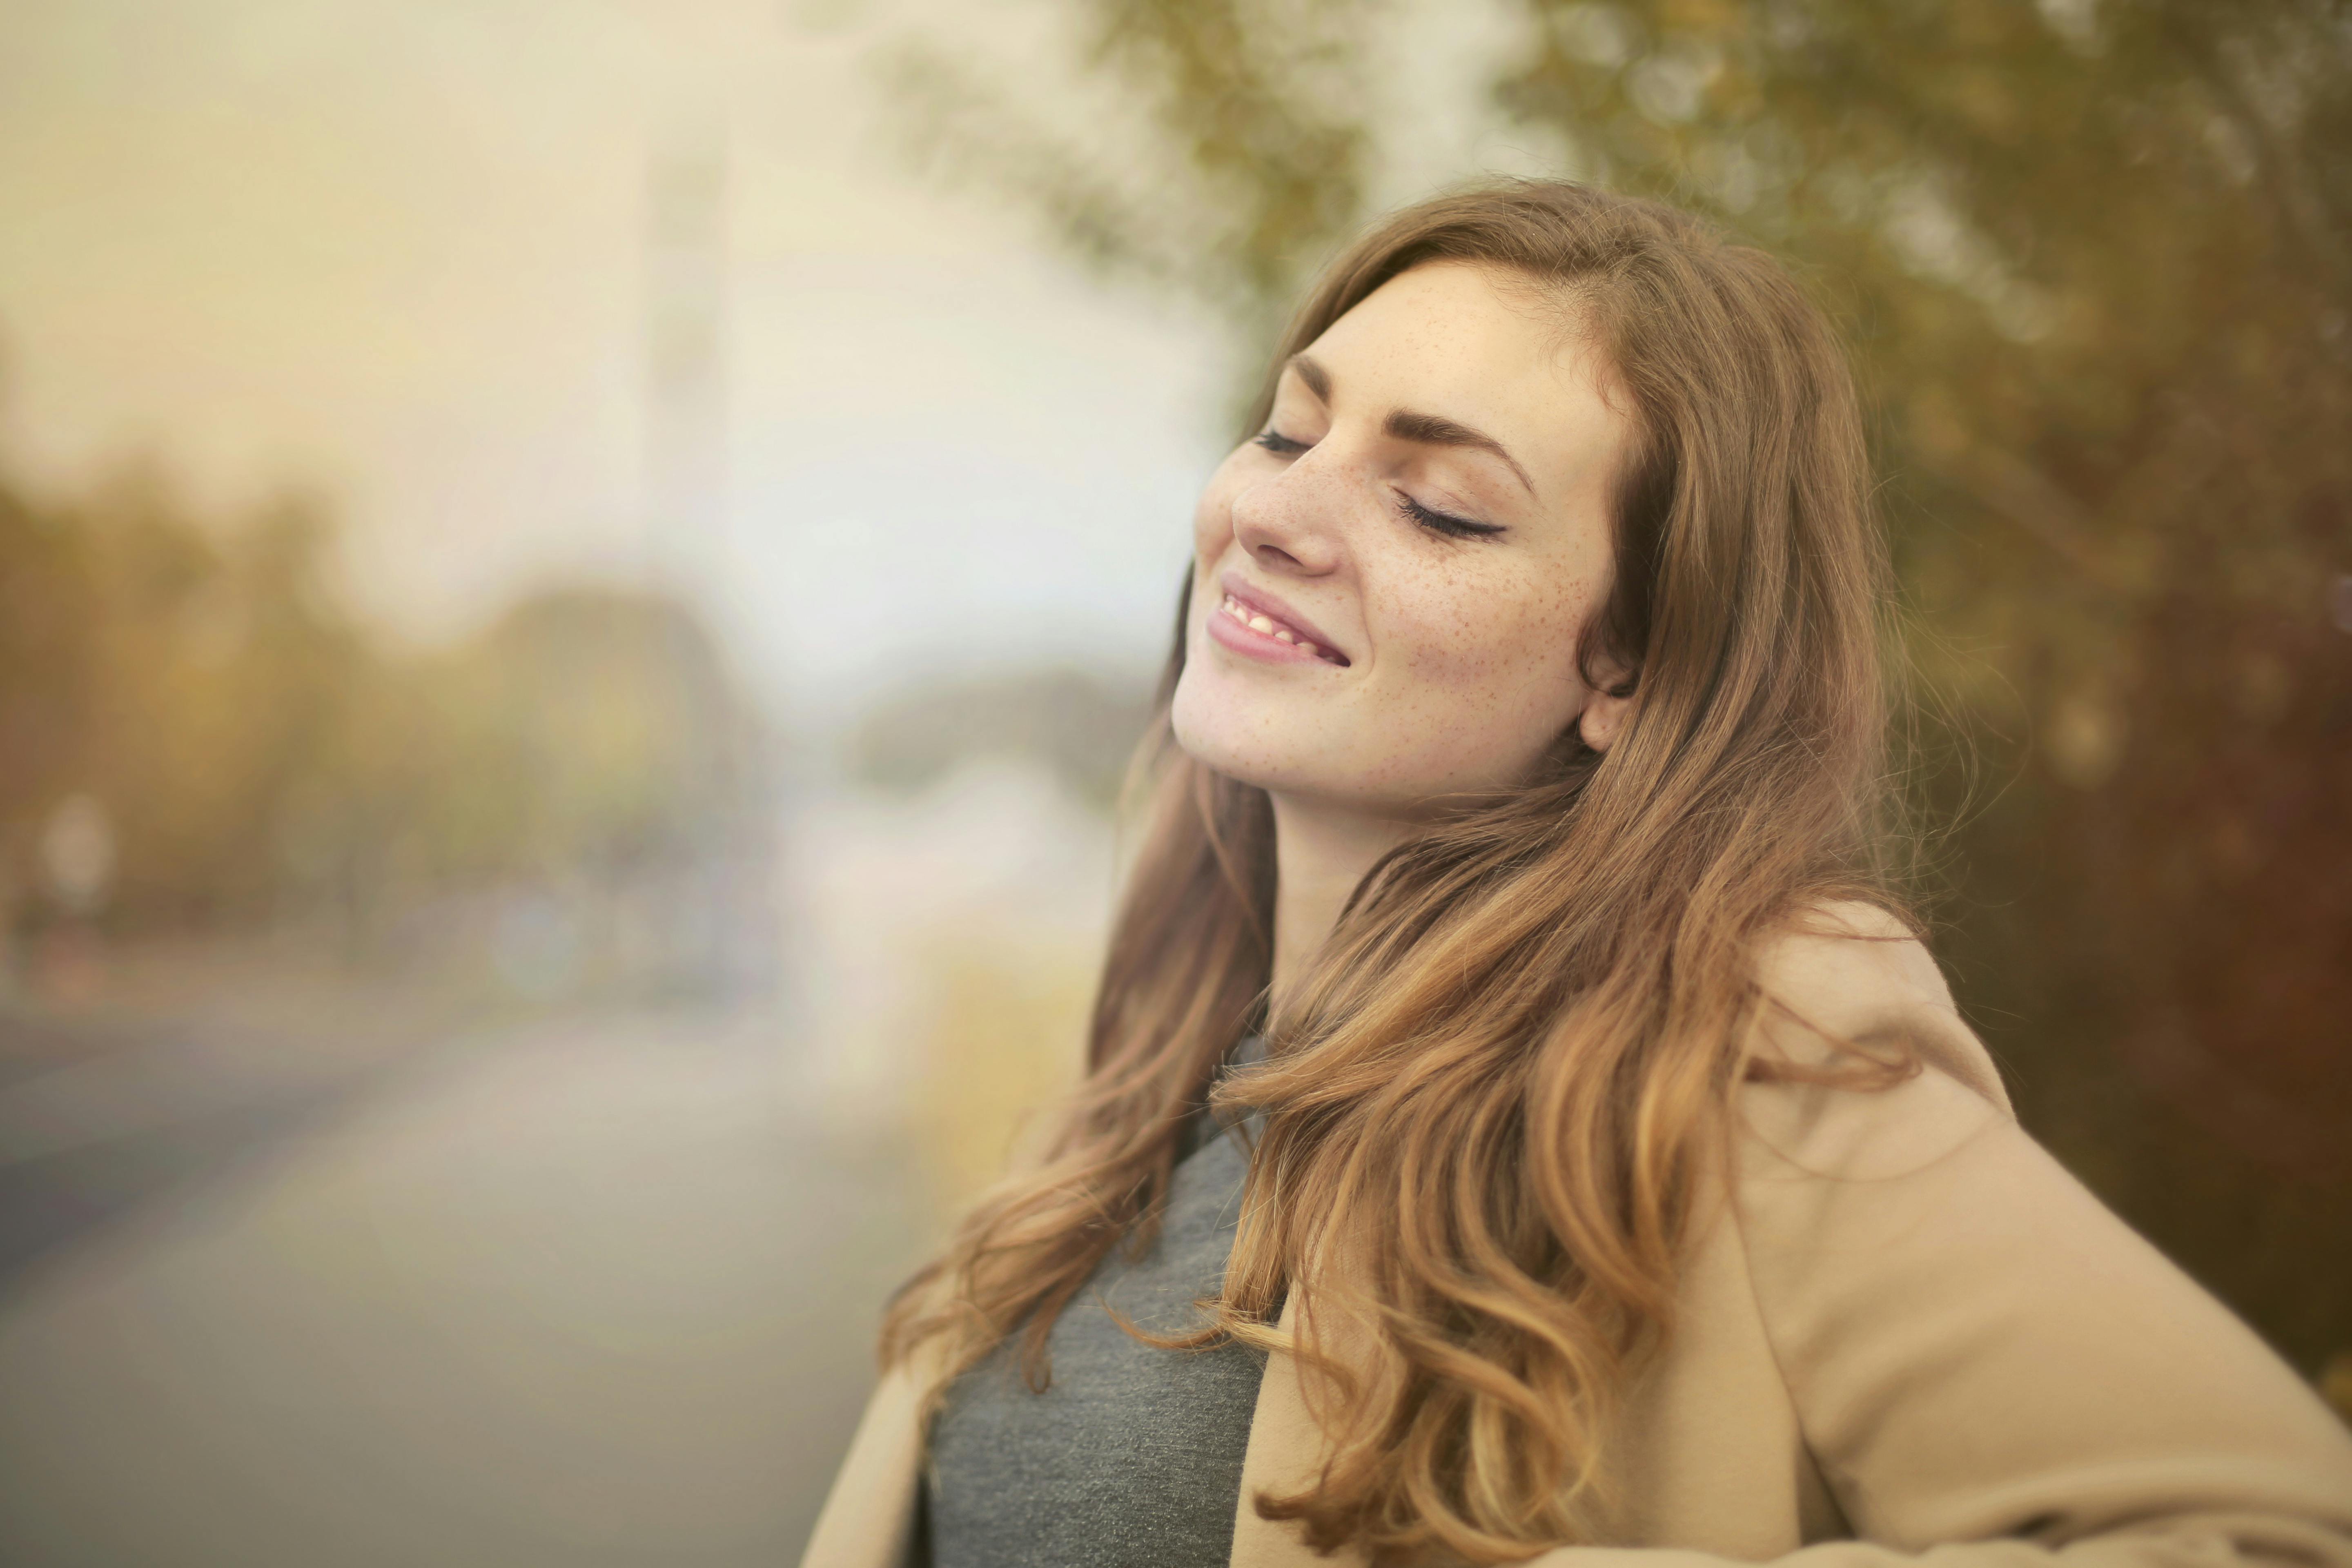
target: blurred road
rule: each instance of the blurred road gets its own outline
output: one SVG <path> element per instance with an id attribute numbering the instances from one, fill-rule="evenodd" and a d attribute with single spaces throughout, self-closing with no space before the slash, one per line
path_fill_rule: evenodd
<path id="1" fill-rule="evenodd" d="M 750 1020 L 651 1015 L 530 1026 L 276 1076 L 205 1037 L 141 1038 L 35 1070 L 21 1051 L 0 1074 L 0 1559 L 15 1568 L 372 1568 L 382 1565 L 778 1564 L 793 1563 L 870 1378 L 869 1334 L 879 1300 L 919 1246 L 927 1215 L 903 1155 L 831 1134 L 805 1106 L 774 1033 Z"/>

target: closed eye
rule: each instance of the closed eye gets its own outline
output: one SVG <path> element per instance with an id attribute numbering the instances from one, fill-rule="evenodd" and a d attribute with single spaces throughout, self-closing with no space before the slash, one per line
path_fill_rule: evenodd
<path id="1" fill-rule="evenodd" d="M 1423 505 L 1410 496 L 1400 493 L 1400 504 L 1406 515 L 1423 528 L 1445 536 L 1462 539 L 1492 537 L 1507 531 L 1505 526 L 1487 523 L 1437 511 Z"/>
<path id="2" fill-rule="evenodd" d="M 1402 509 L 1414 523 L 1431 531 L 1449 537 L 1462 539 L 1492 537 L 1507 531 L 1507 528 L 1435 510 L 1400 492 L 1399 499 Z M 1254 444 L 1277 455 L 1293 456 L 1309 449 L 1311 443 L 1295 440 L 1270 427 L 1252 438 Z"/>

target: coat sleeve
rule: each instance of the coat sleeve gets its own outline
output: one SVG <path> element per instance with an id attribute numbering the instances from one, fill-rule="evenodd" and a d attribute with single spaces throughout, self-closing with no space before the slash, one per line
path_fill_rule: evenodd
<path id="1" fill-rule="evenodd" d="M 2352 1435 L 2247 1328 L 2106 1210 L 2020 1129 L 2000 1103 L 1933 1067 L 1892 1090 L 1863 1091 L 1798 1083 L 1749 1086 L 1737 1208 L 1759 1315 L 1810 1452 L 1853 1532 L 1776 1559 L 1797 1568 L 2229 1568 L 2258 1563 L 2352 1568 Z M 1718 1568 L 1728 1560 L 1669 1549 L 1566 1548 L 1538 1559 L 1554 1568 Z"/>
<path id="2" fill-rule="evenodd" d="M 919 1507 L 923 1439 L 921 1417 L 925 1383 L 922 1373 L 904 1365 L 884 1373 L 868 1404 L 802 1558 L 801 1568 L 915 1568 L 929 1556 L 919 1539 Z"/>

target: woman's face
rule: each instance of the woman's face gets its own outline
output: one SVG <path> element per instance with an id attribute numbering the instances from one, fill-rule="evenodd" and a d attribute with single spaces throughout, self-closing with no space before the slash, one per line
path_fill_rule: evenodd
<path id="1" fill-rule="evenodd" d="M 1422 265 L 1389 281 L 1334 323 L 1283 371 L 1267 429 L 1226 458 L 1198 503 L 1187 661 L 1173 700 L 1174 734 L 1186 752 L 1222 773 L 1279 795 L 1408 819 L 1441 795 L 1521 782 L 1570 723 L 1605 748 L 1625 704 L 1585 686 L 1577 668 L 1578 637 L 1610 589 L 1612 552 L 1607 499 L 1629 426 L 1602 394 L 1599 359 L 1524 285 L 1470 264 Z"/>

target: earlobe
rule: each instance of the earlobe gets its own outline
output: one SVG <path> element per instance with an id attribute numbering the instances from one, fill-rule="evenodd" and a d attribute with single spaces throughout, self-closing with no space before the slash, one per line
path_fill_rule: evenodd
<path id="1" fill-rule="evenodd" d="M 1629 686 L 1622 695 L 1597 689 L 1589 694 L 1578 721 L 1580 734 L 1585 744 L 1595 752 L 1606 752 L 1616 739 L 1632 704 L 1632 692 Z"/>
<path id="2" fill-rule="evenodd" d="M 1588 650 L 1578 661 L 1578 674 L 1586 694 L 1576 721 L 1579 737 L 1586 747 L 1600 753 L 1608 752 L 1627 721 L 1639 680 L 1639 670 L 1604 647 Z"/>

